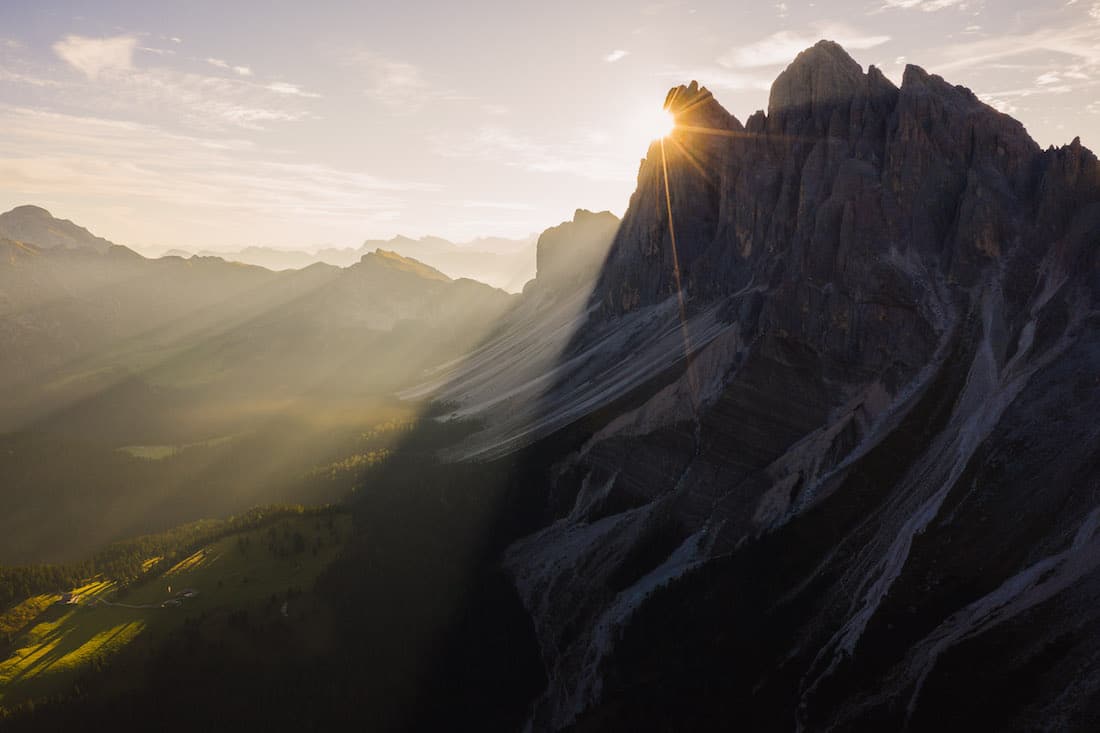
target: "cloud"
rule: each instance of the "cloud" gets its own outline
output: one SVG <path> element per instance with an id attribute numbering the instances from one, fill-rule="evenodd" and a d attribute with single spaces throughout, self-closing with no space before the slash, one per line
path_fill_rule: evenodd
<path id="1" fill-rule="evenodd" d="M 540 140 L 497 125 L 485 125 L 470 135 L 438 135 L 432 139 L 437 155 L 448 158 L 462 158 L 489 161 L 508 167 L 539 173 L 562 173 L 597 181 L 632 181 L 638 157 L 645 152 L 634 149 L 623 151 L 598 141 L 608 138 L 590 132 L 571 135 L 567 139 L 554 141 Z"/>
<path id="2" fill-rule="evenodd" d="M 418 102 L 422 96 L 428 93 L 429 85 L 418 67 L 412 64 L 376 57 L 365 57 L 363 60 L 370 78 L 370 83 L 366 90 L 367 95 L 390 106 L 404 106 Z"/>
<path id="3" fill-rule="evenodd" d="M 59 88 L 64 85 L 60 82 L 55 80 L 38 77 L 13 71 L 0 67 L 0 81 L 18 83 L 38 87 L 46 87 Z"/>
<path id="4" fill-rule="evenodd" d="M 1029 33 L 1004 35 L 941 47 L 936 52 L 945 60 L 936 66 L 937 72 L 988 66 L 1008 58 L 1018 57 L 1037 52 L 1056 54 L 1076 58 L 1082 67 L 1100 67 L 1100 31 L 1095 27 L 1074 27 L 1064 29 L 1054 28 L 1039 29 Z M 1050 60 L 1044 60 L 1039 66 L 1049 68 Z"/>
<path id="5" fill-rule="evenodd" d="M 124 71 L 116 64 L 111 74 L 100 69 L 86 77 L 47 79 L 6 69 L 0 70 L 0 81 L 53 89 L 51 100 L 62 101 L 67 108 L 81 108 L 98 115 L 151 122 L 169 120 L 197 130 L 210 131 L 233 127 L 259 131 L 270 123 L 299 121 L 313 116 L 308 106 L 309 100 L 319 96 L 293 84 L 278 82 L 266 85 L 247 80 L 245 73 L 227 64 L 236 74 L 230 77 L 179 71 L 168 67 L 130 68 Z"/>
<path id="6" fill-rule="evenodd" d="M 68 35 L 51 46 L 56 54 L 71 66 L 91 79 L 97 79 L 101 74 L 129 70 L 133 68 L 132 57 L 138 41 L 134 36 L 120 36 L 105 38 L 91 38 L 75 35 Z"/>
<path id="7" fill-rule="evenodd" d="M 320 94 L 304 91 L 299 85 L 283 82 L 273 82 L 265 86 L 266 89 L 281 95 L 296 96 L 310 98 L 319 98 Z"/>
<path id="8" fill-rule="evenodd" d="M 482 200 L 465 200 L 460 204 L 465 208 L 472 208 L 517 211 L 532 211 L 534 207 L 527 203 L 517 202 L 490 201 Z"/>
<path id="9" fill-rule="evenodd" d="M 659 76 L 673 84 L 683 84 L 693 79 L 712 90 L 746 91 L 750 90 L 763 91 L 770 89 L 772 78 L 770 74 L 756 74 L 731 70 L 726 68 L 704 67 L 676 68 L 661 72 Z"/>
<path id="10" fill-rule="evenodd" d="M 51 87 L 57 90 L 51 98 L 69 109 L 81 108 L 97 115 L 148 122 L 172 120 L 197 130 L 210 131 L 234 127 L 259 131 L 271 123 L 298 121 L 314 117 L 306 103 L 321 96 L 292 83 L 279 81 L 264 84 L 251 81 L 252 68 L 212 56 L 200 60 L 212 68 L 231 72 L 230 76 L 179 70 L 149 57 L 150 66 L 135 67 L 132 56 L 136 50 L 148 50 L 167 61 L 175 56 L 172 50 L 139 48 L 135 36 L 96 38 L 68 35 L 53 45 L 56 54 L 82 75 L 62 75 L 54 79 L 40 79 L 35 74 L 18 73 L 12 68 L 3 69 L 0 80 L 39 87 Z"/>
<path id="11" fill-rule="evenodd" d="M 966 7 L 966 0 L 884 0 L 884 4 L 881 9 L 915 9 L 927 12 L 934 12 L 956 6 L 962 8 Z"/>
<path id="12" fill-rule="evenodd" d="M 751 68 L 782 65 L 790 62 L 798 53 L 812 46 L 822 38 L 830 38 L 849 50 L 862 50 L 876 47 L 889 41 L 891 37 L 887 35 L 868 35 L 842 25 L 819 25 L 813 33 L 801 33 L 793 31 L 780 31 L 756 42 L 731 49 L 717 59 L 719 64 L 728 68 Z"/>
<path id="13" fill-rule="evenodd" d="M 305 162 L 280 160 L 278 153 L 259 150 L 254 143 L 234 137 L 205 137 L 174 134 L 154 125 L 56 113 L 0 105 L 0 174 L 6 190 L 35 201 L 61 196 L 76 196 L 93 201 L 125 199 L 143 207 L 148 202 L 191 210 L 238 211 L 245 215 L 291 220 L 303 216 L 337 217 L 354 226 L 403 206 L 405 194 L 439 190 L 434 185 L 380 178 L 363 171 L 341 169 Z"/>
<path id="14" fill-rule="evenodd" d="M 246 66 L 232 65 L 228 62 L 222 59 L 216 58 L 207 58 L 206 61 L 209 65 L 226 70 L 231 70 L 241 76 L 252 76 L 253 74 L 251 68 Z"/>
<path id="15" fill-rule="evenodd" d="M 604 57 L 605 62 L 610 63 L 614 63 L 626 57 L 629 53 L 627 50 L 617 49 L 611 52 Z"/>
<path id="16" fill-rule="evenodd" d="M 453 89 L 438 87 L 421 68 L 413 64 L 367 52 L 359 51 L 345 55 L 344 63 L 358 69 L 365 77 L 364 95 L 390 108 L 391 112 L 410 114 L 418 111 L 431 102 L 444 101 L 472 101 L 476 98 Z"/>

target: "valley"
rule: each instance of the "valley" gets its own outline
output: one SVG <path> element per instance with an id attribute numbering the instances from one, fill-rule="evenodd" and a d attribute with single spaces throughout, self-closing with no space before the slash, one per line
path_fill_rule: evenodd
<path id="1" fill-rule="evenodd" d="M 267 521 L 254 529 L 229 534 L 178 559 L 148 558 L 144 566 L 156 569 L 124 584 L 99 575 L 61 593 L 39 594 L 21 602 L 0 616 L 0 633 L 6 641 L 0 652 L 7 657 L 0 661 L 0 709 L 13 709 L 28 701 L 59 696 L 107 669 L 136 669 L 140 659 L 186 625 L 196 623 L 212 624 L 210 617 L 245 619 L 252 617 L 300 627 L 301 637 L 320 650 L 332 643 L 328 621 L 312 589 L 317 576 L 335 558 L 350 530 L 350 516 L 329 511 Z M 109 685 L 113 690 L 139 687 L 141 680 L 112 673 Z"/>

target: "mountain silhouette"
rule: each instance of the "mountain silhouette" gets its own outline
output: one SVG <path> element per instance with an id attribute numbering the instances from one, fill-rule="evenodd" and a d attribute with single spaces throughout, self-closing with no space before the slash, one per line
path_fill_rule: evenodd
<path id="1" fill-rule="evenodd" d="M 544 525 L 504 550 L 502 559 L 534 624 L 549 681 L 530 714 L 534 730 L 709 729 L 734 723 L 755 730 L 859 730 L 933 727 L 945 719 L 970 727 L 1027 727 L 1026 721 L 1062 721 L 1068 728 L 1095 717 L 1100 674 L 1087 672 L 1098 643 L 1100 576 L 1100 426 L 1100 165 L 1080 141 L 1042 151 L 1020 124 L 961 88 L 910 64 L 899 88 L 873 66 L 865 72 L 839 45 L 824 40 L 801 54 L 773 83 L 768 108 L 740 122 L 697 82 L 671 89 L 666 101 L 677 128 L 648 149 L 631 202 L 586 302 L 564 319 L 545 301 L 535 315 L 521 309 L 438 393 L 484 427 L 449 454 L 457 460 L 498 460 L 532 451 L 551 454 L 542 487 Z M 526 335 L 567 328 L 572 332 L 547 361 Z M 509 367 L 487 383 L 485 355 L 507 355 Z"/>

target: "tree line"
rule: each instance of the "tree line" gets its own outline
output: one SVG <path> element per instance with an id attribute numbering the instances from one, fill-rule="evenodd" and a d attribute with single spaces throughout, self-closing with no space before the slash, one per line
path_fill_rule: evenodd
<path id="1" fill-rule="evenodd" d="M 270 505 L 251 509 L 242 514 L 223 519 L 203 519 L 157 533 L 111 543 L 85 560 L 60 564 L 44 564 L 9 567 L 0 566 L 0 609 L 5 609 L 32 596 L 47 593 L 59 593 L 78 586 L 90 578 L 99 576 L 126 586 L 144 579 L 157 576 L 200 547 L 232 534 L 254 529 L 284 518 L 338 512 L 340 508 L 334 506 L 306 507 L 299 505 Z"/>

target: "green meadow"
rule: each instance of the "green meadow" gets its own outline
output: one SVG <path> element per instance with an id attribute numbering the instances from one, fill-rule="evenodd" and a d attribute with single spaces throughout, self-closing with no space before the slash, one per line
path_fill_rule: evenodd
<path id="1" fill-rule="evenodd" d="M 145 579 L 138 585 L 120 589 L 114 582 L 95 578 L 72 590 L 67 604 L 59 602 L 60 595 L 35 596 L 0 614 L 0 630 L 13 635 L 7 658 L 0 662 L 0 706 L 6 707 L 68 691 L 86 667 L 106 663 L 112 657 L 135 643 L 152 647 L 191 618 L 219 610 L 246 610 L 292 591 L 308 591 L 321 570 L 333 560 L 350 531 L 350 517 L 343 513 L 285 518 L 261 528 L 231 535 L 201 548 L 156 577 Z M 159 558 L 149 558 L 150 565 Z"/>

